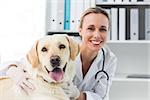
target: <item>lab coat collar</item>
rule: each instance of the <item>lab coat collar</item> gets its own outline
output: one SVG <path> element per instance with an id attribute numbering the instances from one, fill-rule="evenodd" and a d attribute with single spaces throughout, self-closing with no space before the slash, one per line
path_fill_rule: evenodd
<path id="1" fill-rule="evenodd" d="M 81 58 L 80 57 L 80 53 L 79 53 L 76 59 L 76 74 L 77 78 L 81 81 L 83 80 L 82 67 Z"/>
<path id="2" fill-rule="evenodd" d="M 83 85 L 85 81 L 86 82 L 92 77 L 95 76 L 96 73 L 100 70 L 101 66 L 96 65 L 101 61 L 102 63 L 103 55 L 101 50 L 99 50 L 97 57 L 96 57 L 91 66 L 88 72 L 87 72 L 85 77 L 84 78 L 83 80 L 82 66 L 80 55 L 80 53 L 78 56 L 76 60 L 76 68 L 77 66 L 76 71 L 76 75 L 80 81 L 84 81 L 83 83 Z"/>

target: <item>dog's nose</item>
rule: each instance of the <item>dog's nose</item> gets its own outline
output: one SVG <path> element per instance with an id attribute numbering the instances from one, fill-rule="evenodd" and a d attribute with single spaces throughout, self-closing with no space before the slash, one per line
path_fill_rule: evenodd
<path id="1" fill-rule="evenodd" d="M 60 66 L 60 57 L 58 56 L 53 56 L 50 58 L 50 62 L 53 67 L 55 67 Z"/>

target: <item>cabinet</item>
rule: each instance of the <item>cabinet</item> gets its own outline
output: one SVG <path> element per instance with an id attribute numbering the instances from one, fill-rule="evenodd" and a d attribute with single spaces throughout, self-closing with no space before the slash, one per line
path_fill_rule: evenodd
<path id="1" fill-rule="evenodd" d="M 109 46 L 113 52 L 114 52 L 118 59 L 118 63 L 115 76 L 113 80 L 112 86 L 110 90 L 110 100 L 149 100 L 150 98 L 150 79 L 143 78 L 138 78 L 138 74 L 140 77 L 148 75 L 150 75 L 150 42 L 145 41 L 139 42 L 131 41 L 133 42 L 112 42 L 108 43 Z M 136 78 L 127 78 L 129 74 L 130 75 L 132 76 Z M 150 76 L 146 76 L 148 77 Z"/>
<path id="2" fill-rule="evenodd" d="M 110 29 L 111 29 L 109 35 L 109 40 L 143 40 L 150 40 L 150 17 L 149 19 L 150 13 L 150 2 L 96 2 L 96 6 L 98 6 L 104 8 L 108 13 L 110 17 L 111 24 Z M 99 1 L 101 0 L 96 0 Z"/>
<path id="3" fill-rule="evenodd" d="M 107 44 L 108 44 L 111 49 L 117 57 L 118 59 L 118 63 L 114 79 L 113 80 L 112 86 L 110 90 L 110 100 L 150 100 L 150 41 L 147 37 L 146 32 L 150 27 L 150 18 L 149 14 L 145 15 L 145 9 L 150 9 L 150 1 L 148 2 L 101 2 L 104 0 L 96 0 L 96 5 L 111 11 L 112 7 L 113 8 L 117 9 L 117 13 L 120 14 L 119 10 L 120 8 L 124 8 L 126 12 L 125 15 L 125 31 L 121 32 L 119 30 L 119 15 L 117 15 L 117 26 L 116 30 L 117 34 L 118 37 L 114 39 L 110 38 Z M 138 37 L 134 38 L 133 39 L 131 34 L 133 27 L 131 27 L 131 17 L 131 9 L 138 9 L 138 21 L 139 21 L 135 26 L 138 24 L 138 28 L 136 29 L 138 33 Z M 122 33 L 125 34 L 124 39 L 120 38 L 119 34 L 120 35 L 122 35 Z M 133 20 L 136 16 L 134 14 Z M 149 17 L 147 21 L 147 18 L 146 20 L 144 19 L 148 17 Z M 113 35 L 113 32 L 109 34 Z M 149 26 L 147 28 L 146 24 L 147 25 Z M 129 36 L 131 37 L 129 39 L 128 35 Z"/>

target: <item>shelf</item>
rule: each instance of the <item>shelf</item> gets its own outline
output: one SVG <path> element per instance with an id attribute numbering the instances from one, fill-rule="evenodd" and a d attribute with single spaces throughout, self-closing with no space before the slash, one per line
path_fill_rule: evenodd
<path id="1" fill-rule="evenodd" d="M 150 88 L 149 85 L 150 87 L 150 82 L 146 82 L 141 80 L 131 80 L 133 81 L 125 82 L 126 81 L 120 82 L 113 82 L 111 87 L 110 90 L 109 97 L 110 95 L 110 100 L 150 100 L 149 98 L 150 98 L 149 92 Z"/>
<path id="2" fill-rule="evenodd" d="M 150 40 L 123 40 L 125 41 L 118 40 L 114 41 L 110 40 L 108 40 L 107 43 L 132 43 L 130 44 L 134 43 L 138 44 L 136 43 L 143 44 L 141 43 L 145 44 L 145 43 L 149 44 L 150 42 Z"/>
<path id="3" fill-rule="evenodd" d="M 110 6 L 114 5 L 118 5 L 123 6 L 121 5 L 126 6 L 135 6 L 133 5 L 138 6 L 150 6 L 150 2 L 98 2 L 96 3 L 97 7 L 99 5 L 106 5 Z"/>
<path id="4" fill-rule="evenodd" d="M 113 81 L 118 82 L 150 82 L 150 79 L 144 79 L 132 78 L 113 78 Z"/>
<path id="5" fill-rule="evenodd" d="M 114 78 L 113 77 L 113 81 L 118 82 L 150 82 L 150 78 L 145 79 L 147 78 L 127 78 L 127 74 L 116 74 Z"/>
<path id="6" fill-rule="evenodd" d="M 133 8 L 143 8 L 141 9 L 146 8 L 150 8 L 150 2 L 119 2 L 121 3 L 115 2 L 100 2 L 95 4 L 97 5 L 95 6 L 100 6 L 100 7 L 108 9 L 106 8 L 119 8 L 117 7 L 122 8 L 128 8 L 126 9 Z"/>
<path id="7" fill-rule="evenodd" d="M 144 43 L 145 45 L 145 43 L 149 44 L 150 42 L 150 40 L 122 40 L 124 41 L 118 40 L 113 41 L 115 40 L 107 40 L 107 43 L 132 43 L 130 44 L 135 43 Z M 60 31 L 62 32 L 56 31 L 50 31 L 52 32 L 48 32 L 46 35 L 60 34 L 69 34 L 67 35 L 72 36 L 79 37 L 79 33 L 78 32 L 68 31 Z"/>
<path id="8" fill-rule="evenodd" d="M 50 31 L 52 32 L 47 32 L 46 35 L 61 34 L 66 34 L 70 36 L 79 36 L 79 33 L 78 32 L 68 31 Z"/>

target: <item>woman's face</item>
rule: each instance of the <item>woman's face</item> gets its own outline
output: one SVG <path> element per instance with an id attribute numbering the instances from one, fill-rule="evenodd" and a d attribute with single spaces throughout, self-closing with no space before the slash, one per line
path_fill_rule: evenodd
<path id="1" fill-rule="evenodd" d="M 104 15 L 102 14 L 98 14 L 92 13 L 90 14 L 89 14 L 85 16 L 83 21 L 82 28 L 79 28 L 79 33 L 82 38 L 82 46 L 83 46 L 87 49 L 94 51 L 99 51 L 99 50 L 103 45 L 106 42 L 109 25 L 109 22 L 108 18 Z"/>

